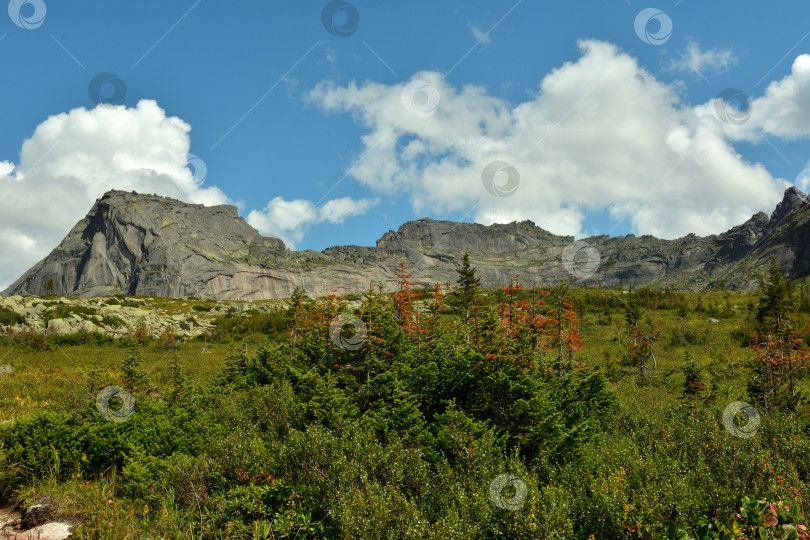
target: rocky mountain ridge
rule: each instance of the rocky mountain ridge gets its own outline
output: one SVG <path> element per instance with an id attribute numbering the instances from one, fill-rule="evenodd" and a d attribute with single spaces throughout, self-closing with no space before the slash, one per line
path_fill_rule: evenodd
<path id="1" fill-rule="evenodd" d="M 418 287 L 453 283 L 465 248 L 486 287 L 505 286 L 515 273 L 526 286 L 551 286 L 564 279 L 578 286 L 646 285 L 699 291 L 719 287 L 753 289 L 773 254 L 790 278 L 810 274 L 810 206 L 804 193 L 791 186 L 770 217 L 761 212 L 723 234 L 700 237 L 692 234 L 669 241 L 647 236 L 595 236 L 577 241 L 572 237 L 554 235 L 529 221 L 489 225 L 420 219 L 403 224 L 398 230 L 385 233 L 374 246 L 335 246 L 321 252 L 288 250 L 281 240 L 262 236 L 239 216 L 235 207 L 227 205 L 207 207 L 153 195 L 111 191 L 98 199 L 86 217 L 77 223 L 57 248 L 1 294 L 6 295 L 110 296 L 118 294 L 248 301 L 289 297 L 294 287 L 299 286 L 312 296 L 361 293 L 381 283 L 386 291 L 395 289 L 400 261 L 404 262 Z"/>

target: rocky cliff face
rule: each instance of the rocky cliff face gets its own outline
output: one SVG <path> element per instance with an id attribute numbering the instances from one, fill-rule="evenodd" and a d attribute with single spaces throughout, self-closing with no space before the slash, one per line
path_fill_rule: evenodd
<path id="1" fill-rule="evenodd" d="M 384 234 L 375 247 L 339 246 L 320 251 L 289 251 L 279 239 L 264 237 L 239 217 L 234 206 L 203 207 L 152 195 L 112 191 L 103 196 L 51 254 L 28 271 L 2 294 L 55 294 L 88 297 L 118 294 L 178 297 L 187 295 L 224 300 L 253 300 L 288 297 L 296 285 L 313 295 L 360 293 L 380 283 L 389 291 L 396 286 L 399 261 L 405 262 L 414 282 L 423 287 L 454 282 L 462 254 L 467 248 L 485 287 L 507 285 L 510 275 L 519 274 L 524 285 L 551 286 L 563 279 L 581 286 L 649 285 L 697 291 L 722 285 L 747 289 L 753 287 L 773 254 L 791 278 L 810 274 L 810 205 L 802 192 L 791 187 L 770 217 L 760 212 L 741 225 L 719 235 L 662 240 L 649 236 L 591 237 L 575 243 L 573 237 L 556 236 L 528 221 L 488 226 L 421 219 Z"/>

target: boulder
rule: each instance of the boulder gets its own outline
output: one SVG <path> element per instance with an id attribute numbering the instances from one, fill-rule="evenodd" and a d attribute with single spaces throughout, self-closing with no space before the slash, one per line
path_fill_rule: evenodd
<path id="1" fill-rule="evenodd" d="M 21 539 L 26 539 L 59 540 L 63 540 L 71 538 L 72 525 L 61 522 L 49 522 L 30 529 L 15 533 L 15 537 Z"/>
<path id="2" fill-rule="evenodd" d="M 52 508 L 49 500 L 46 499 L 41 502 L 24 508 L 21 513 L 21 522 L 20 527 L 23 529 L 30 529 L 42 524 L 48 522 L 52 514 Z"/>
<path id="3" fill-rule="evenodd" d="M 70 333 L 71 329 L 70 323 L 64 319 L 51 319 L 48 323 L 47 329 L 48 333 L 62 335 Z"/>
<path id="4" fill-rule="evenodd" d="M 90 321 L 84 320 L 79 323 L 72 328 L 76 332 L 85 332 L 90 333 L 99 332 L 101 329 Z"/>
<path id="5" fill-rule="evenodd" d="M 125 308 L 125 313 L 126 311 L 127 316 L 131 317 L 135 319 L 143 318 L 147 318 L 151 316 L 152 312 L 144 309 L 136 308 Z"/>
<path id="6" fill-rule="evenodd" d="M 43 313 L 47 308 L 44 304 L 41 303 L 36 305 L 27 305 L 24 309 L 24 313 L 21 314 L 27 318 Z"/>
<path id="7" fill-rule="evenodd" d="M 36 332 L 43 332 L 45 329 L 45 325 L 44 320 L 38 317 L 28 317 L 26 323 L 26 327 Z M 21 328 L 17 330 L 18 333 L 24 330 Z M 23 326 L 22 324 L 18 326 Z"/>

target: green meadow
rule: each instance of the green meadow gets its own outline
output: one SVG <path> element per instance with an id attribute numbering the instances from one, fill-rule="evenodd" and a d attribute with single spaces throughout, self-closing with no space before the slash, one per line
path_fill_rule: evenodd
<path id="1" fill-rule="evenodd" d="M 482 290 L 470 268 L 451 290 L 414 290 L 403 267 L 399 292 L 384 295 L 371 288 L 351 314 L 345 299 L 293 297 L 278 312 L 219 316 L 212 332 L 188 342 L 133 333 L 122 340 L 94 334 L 13 336 L 0 339 L 0 365 L 12 366 L 0 378 L 0 496 L 7 506 L 50 499 L 53 519 L 73 523 L 75 538 L 646 538 L 652 539 L 807 538 L 810 485 L 810 416 L 807 405 L 810 304 L 804 283 L 785 281 L 774 267 L 759 291 L 690 293 L 649 288 L 577 289 L 562 285 L 545 291 L 523 287 L 518 278 L 502 290 Z M 201 300 L 188 300 L 189 307 L 210 305 Z"/>

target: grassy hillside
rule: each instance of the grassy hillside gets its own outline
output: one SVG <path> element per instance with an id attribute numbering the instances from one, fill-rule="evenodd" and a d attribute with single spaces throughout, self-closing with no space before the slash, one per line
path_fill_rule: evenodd
<path id="1" fill-rule="evenodd" d="M 808 304 L 803 287 L 785 284 L 779 327 L 792 364 L 774 363 L 775 348 L 752 348 L 775 323 L 765 308 L 767 294 L 720 291 L 702 294 L 649 290 L 529 290 L 516 282 L 502 290 L 413 291 L 403 274 L 401 292 L 389 296 L 368 292 L 350 316 L 345 298 L 291 299 L 277 311 L 217 315 L 212 332 L 188 342 L 133 333 L 125 340 L 90 334 L 51 336 L 26 334 L 0 340 L 0 372 L 0 496 L 7 502 L 51 499 L 53 517 L 74 522 L 78 538 L 804 538 L 810 502 L 810 417 L 804 397 L 809 385 L 807 370 Z M 211 303 L 187 300 L 183 309 L 204 313 Z"/>

